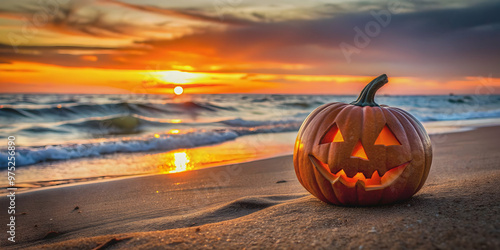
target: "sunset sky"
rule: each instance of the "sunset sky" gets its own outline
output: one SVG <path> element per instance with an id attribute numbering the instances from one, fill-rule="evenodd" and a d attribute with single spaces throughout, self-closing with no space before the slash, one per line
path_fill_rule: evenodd
<path id="1" fill-rule="evenodd" d="M 390 84 L 379 92 L 383 94 L 500 94 L 500 1 L 430 0 L 382 1 L 319 0 L 315 1 L 212 0 L 174 1 L 140 0 L 2 0 L 0 7 L 0 93 L 172 93 L 174 86 L 182 85 L 187 93 L 299 93 L 322 94 L 356 94 L 373 77 L 386 73 L 390 78 Z"/>

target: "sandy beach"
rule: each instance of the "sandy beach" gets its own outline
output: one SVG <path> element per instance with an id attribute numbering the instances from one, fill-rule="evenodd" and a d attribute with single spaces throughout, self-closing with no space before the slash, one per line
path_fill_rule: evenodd
<path id="1" fill-rule="evenodd" d="M 398 204 L 374 207 L 342 207 L 325 204 L 308 193 L 296 180 L 291 155 L 245 163 L 172 174 L 145 176 L 36 190 L 17 195 L 16 244 L 8 244 L 5 233 L 0 241 L 2 248 L 22 249 L 31 248 L 61 249 L 170 248 L 182 249 L 205 248 L 259 249 L 268 248 L 293 249 L 406 249 L 500 249 L 500 188 L 496 183 L 500 176 L 500 156 L 498 152 L 500 130 L 499 126 L 481 128 L 471 131 L 431 136 L 434 150 L 433 164 L 426 184 L 412 199 Z M 0 197 L 0 207 L 8 208 L 7 196 Z M 2 221 L 7 221 L 6 213 L 1 214 Z"/>

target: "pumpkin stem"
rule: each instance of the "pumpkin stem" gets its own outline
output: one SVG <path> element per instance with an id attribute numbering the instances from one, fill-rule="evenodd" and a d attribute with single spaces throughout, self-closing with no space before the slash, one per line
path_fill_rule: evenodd
<path id="1" fill-rule="evenodd" d="M 356 101 L 350 103 L 353 105 L 364 107 L 364 106 L 368 106 L 372 107 L 375 106 L 379 106 L 374 100 L 375 95 L 377 90 L 383 86 L 388 82 L 387 74 L 383 74 L 373 80 L 368 84 L 364 88 L 359 96 Z"/>

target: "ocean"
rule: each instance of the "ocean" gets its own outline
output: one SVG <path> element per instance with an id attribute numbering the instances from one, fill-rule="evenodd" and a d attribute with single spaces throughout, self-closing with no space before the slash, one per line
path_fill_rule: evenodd
<path id="1" fill-rule="evenodd" d="M 16 136 L 16 170 L 19 184 L 48 183 L 52 185 L 69 182 L 68 180 L 100 178 L 155 173 L 172 173 L 197 168 L 231 163 L 291 153 L 296 132 L 307 115 L 318 106 L 331 102 L 351 102 L 358 96 L 306 95 L 261 95 L 239 94 L 209 95 L 186 95 L 178 98 L 168 95 L 108 95 L 58 94 L 0 94 L 0 139 L 7 143 L 8 136 Z M 467 95 L 463 96 L 376 96 L 376 103 L 399 107 L 411 113 L 425 125 L 438 121 L 464 121 L 475 119 L 500 118 L 500 95 Z M 8 154 L 5 146 L 0 149 L 0 171 L 6 171 Z M 7 184 L 6 180 L 0 180 L 0 187 Z"/>

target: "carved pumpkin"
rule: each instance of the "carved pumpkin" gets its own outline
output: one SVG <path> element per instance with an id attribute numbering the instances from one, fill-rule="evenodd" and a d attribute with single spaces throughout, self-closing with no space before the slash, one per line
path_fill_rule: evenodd
<path id="1" fill-rule="evenodd" d="M 364 88 L 357 100 L 350 104 L 340 103 L 330 103 L 319 107 L 310 114 L 303 123 L 298 133 L 294 151 L 294 161 L 295 171 L 299 181 L 309 192 L 324 202 L 342 205 L 366 205 L 385 204 L 407 199 L 416 193 L 423 185 L 429 172 L 432 160 L 432 150 L 430 140 L 425 130 L 418 120 L 404 110 L 384 105 L 380 106 L 374 102 L 374 97 L 377 90 L 389 81 L 385 74 L 376 78 Z"/>

